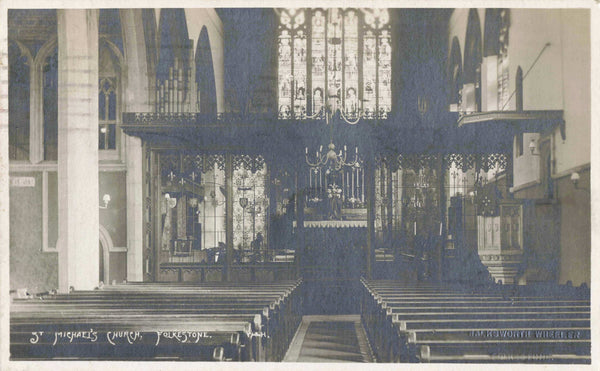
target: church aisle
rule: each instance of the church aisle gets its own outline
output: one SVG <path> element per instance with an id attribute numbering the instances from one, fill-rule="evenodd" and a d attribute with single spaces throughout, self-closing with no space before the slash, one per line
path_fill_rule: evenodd
<path id="1" fill-rule="evenodd" d="M 302 322 L 296 334 L 284 359 L 285 362 L 374 362 L 359 315 L 314 315 L 303 317 Z"/>

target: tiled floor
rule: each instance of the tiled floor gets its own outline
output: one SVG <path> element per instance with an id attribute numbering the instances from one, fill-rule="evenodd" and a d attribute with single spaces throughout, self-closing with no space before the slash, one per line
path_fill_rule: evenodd
<path id="1" fill-rule="evenodd" d="M 358 315 L 319 315 L 317 316 L 304 316 L 298 331 L 292 342 L 284 360 L 290 362 L 372 362 L 372 356 Z"/>

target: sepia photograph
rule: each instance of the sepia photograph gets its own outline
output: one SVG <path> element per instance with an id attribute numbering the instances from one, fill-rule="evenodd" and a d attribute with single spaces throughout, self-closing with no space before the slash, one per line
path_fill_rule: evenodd
<path id="1" fill-rule="evenodd" d="M 286 2 L 263 4 L 138 1 L 29 3 L 7 0 L 0 6 L 0 241 L 2 256 L 2 362 L 7 369 L 108 368 L 115 360 L 140 369 L 192 363 L 191 368 L 212 367 L 220 362 L 277 363 L 306 363 L 309 368 L 342 363 L 437 364 L 439 368 L 460 364 L 493 364 L 508 367 L 536 364 L 592 367 L 592 198 L 592 120 L 598 80 L 592 80 L 596 2 L 523 4 L 528 7 L 470 4 L 351 2 L 309 5 Z"/>

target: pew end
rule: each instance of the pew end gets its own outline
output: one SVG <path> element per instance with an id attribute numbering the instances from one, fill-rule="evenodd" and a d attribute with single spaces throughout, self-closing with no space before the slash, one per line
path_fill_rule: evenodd
<path id="1" fill-rule="evenodd" d="M 221 362 L 225 360 L 225 352 L 223 347 L 215 347 L 213 353 L 213 360 Z"/>

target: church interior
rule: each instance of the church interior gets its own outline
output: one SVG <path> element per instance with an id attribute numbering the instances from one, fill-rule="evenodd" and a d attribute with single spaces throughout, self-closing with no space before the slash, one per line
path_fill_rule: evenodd
<path id="1" fill-rule="evenodd" d="M 590 363 L 591 206 L 590 185 L 591 131 L 590 11 L 586 9 L 181 8 L 139 9 L 7 9 L 8 40 L 3 55 L 2 115 L 8 123 L 1 155 L 9 170 L 10 360 L 75 360 L 326 362 Z"/>

